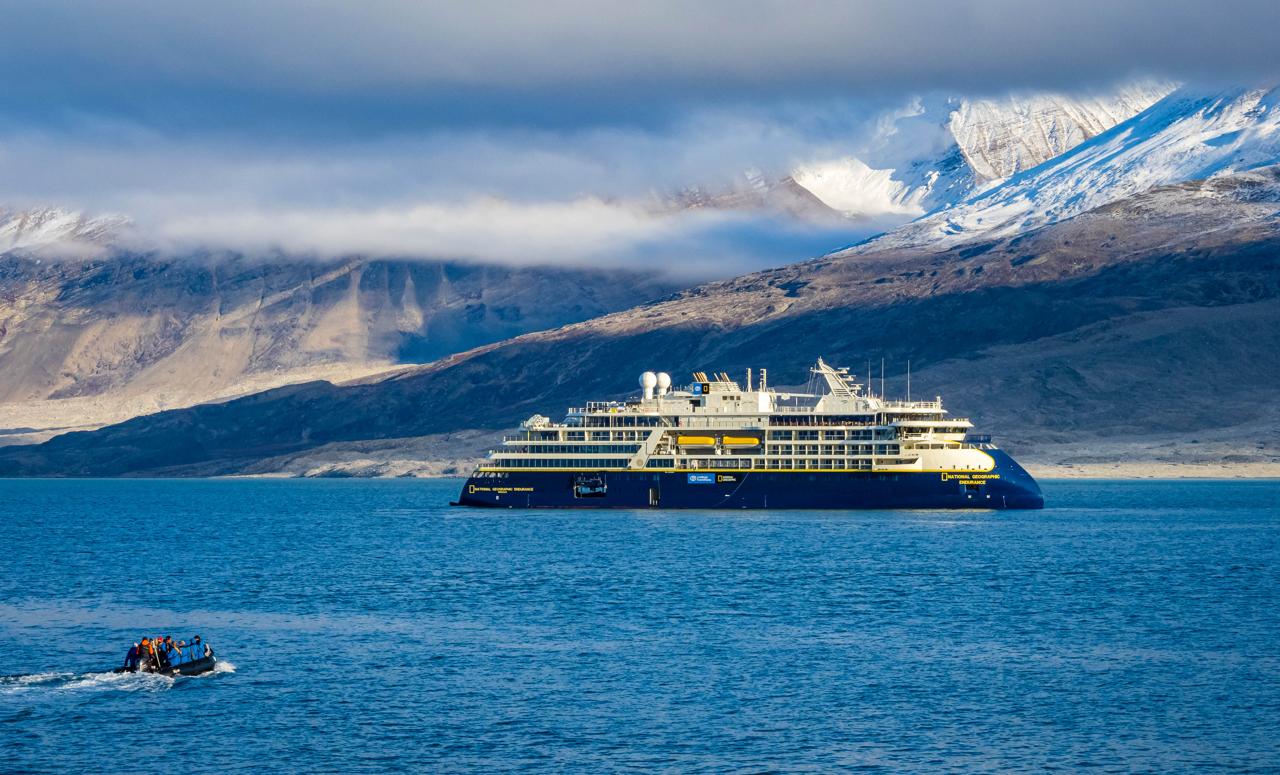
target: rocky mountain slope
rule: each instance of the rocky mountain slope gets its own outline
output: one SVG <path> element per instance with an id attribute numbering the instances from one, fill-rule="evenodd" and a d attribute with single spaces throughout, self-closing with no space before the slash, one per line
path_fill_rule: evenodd
<path id="1" fill-rule="evenodd" d="M 1176 91 L 1144 111 L 1056 157 L 956 205 L 919 220 L 858 249 L 866 251 L 913 245 L 943 248 L 984 235 L 1007 236 L 1052 223 L 1158 186 L 1213 177 L 1280 163 L 1280 89 L 1237 89 L 1207 94 L 1184 88 Z"/>
<path id="2" fill-rule="evenodd" d="M 52 261 L 8 253 L 0 259 L 0 429 L 30 433 L 118 421 L 131 416 L 318 378 L 347 379 L 405 363 L 419 363 L 523 333 L 586 319 L 671 293 L 675 285 L 646 273 L 535 267 L 514 268 L 441 262 L 352 260 L 320 262 L 277 257 L 270 261 L 228 256 L 170 259 L 125 254 L 103 259 Z"/>
<path id="3" fill-rule="evenodd" d="M 393 376 L 336 386 L 326 383 L 299 384 L 226 403 L 160 413 L 89 433 L 65 434 L 41 446 L 0 449 L 0 474 L 112 475 L 264 472 L 278 461 L 321 447 L 507 426 L 535 412 L 552 413 L 578 401 L 629 394 L 638 371 L 652 368 L 679 374 L 701 367 L 728 370 L 767 366 L 774 384 L 798 383 L 815 356 L 854 366 L 887 356 L 900 393 L 902 364 L 912 359 L 916 395 L 942 393 L 955 413 L 969 415 L 1030 461 L 1064 461 L 1185 452 L 1192 442 L 1204 442 L 1208 457 L 1276 461 L 1280 406 L 1271 382 L 1280 370 L 1280 169 L 1270 168 L 1154 189 L 1025 234 L 968 242 L 941 251 L 895 248 L 826 258 L 697 288 L 663 301 L 486 346 Z"/>

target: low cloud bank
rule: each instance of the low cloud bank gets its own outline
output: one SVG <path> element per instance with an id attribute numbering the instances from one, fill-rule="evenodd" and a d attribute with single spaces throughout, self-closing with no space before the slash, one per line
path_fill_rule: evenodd
<path id="1" fill-rule="evenodd" d="M 687 209 L 690 184 L 709 197 L 784 177 L 798 164 L 845 153 L 875 126 L 875 110 L 854 102 L 695 110 L 662 128 L 583 128 L 567 131 L 516 129 L 439 132 L 356 141 L 288 143 L 209 135 L 181 138 L 131 124 L 84 122 L 71 131 L 0 132 L 0 201 L 11 207 L 59 206 L 94 214 L 122 214 L 132 221 L 129 246 L 174 252 L 226 250 L 249 254 L 280 252 L 325 257 L 353 254 L 525 264 L 643 266 L 703 279 L 809 258 L 902 222 L 905 215 L 882 220 L 844 220 L 833 213 L 812 222 L 750 203 Z"/>
<path id="2" fill-rule="evenodd" d="M 137 245 L 176 254 L 215 248 L 248 255 L 283 253 L 324 258 L 348 255 L 447 259 L 490 263 L 644 269 L 694 280 L 705 280 L 802 260 L 883 230 L 889 224 L 869 221 L 840 224 L 812 224 L 775 215 L 726 211 L 696 211 L 657 213 L 632 206 L 589 198 L 566 202 L 525 204 L 491 199 L 368 210 L 248 210 L 169 219 Z"/>

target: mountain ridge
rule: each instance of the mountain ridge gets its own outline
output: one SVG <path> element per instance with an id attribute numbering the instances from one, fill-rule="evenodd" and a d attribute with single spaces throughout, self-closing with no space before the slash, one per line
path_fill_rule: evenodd
<path id="1" fill-rule="evenodd" d="M 628 393 L 635 373 L 647 368 L 708 367 L 731 371 L 748 366 L 769 367 L 773 384 L 787 384 L 816 354 L 857 368 L 864 359 L 888 356 L 891 366 L 912 359 L 917 389 L 939 388 L 951 407 L 977 414 L 981 430 L 996 432 L 1019 454 L 1050 457 L 1065 438 L 1076 444 L 1114 445 L 1126 433 L 1145 445 L 1164 433 L 1221 433 L 1221 401 L 1244 400 L 1254 413 L 1238 413 L 1230 430 L 1264 460 L 1276 456 L 1268 440 L 1280 411 L 1255 388 L 1280 366 L 1280 242 L 1280 167 L 1156 189 L 1026 234 L 968 243 L 939 252 L 904 249 L 822 259 L 698 287 L 630 310 L 481 347 L 382 379 L 294 386 L 234 401 L 140 418 L 90 434 L 64 434 L 42 446 L 0 449 L 0 473 L 93 475 L 244 472 L 271 458 L 338 442 L 442 434 L 466 428 L 497 428 L 552 407 Z M 1110 364 L 1128 364 L 1128 377 L 1111 385 L 1090 380 L 1089 352 Z M 1215 351 L 1250 366 L 1233 377 L 1211 373 Z M 1131 403 L 1135 384 L 1154 390 L 1149 404 Z M 1022 362 L 1019 374 L 1005 374 L 1000 364 Z M 1206 397 L 1199 385 L 1213 385 L 1222 393 Z M 1085 363 L 1050 356 L 1067 351 Z M 882 346 L 890 340 L 906 345 L 890 352 Z M 1185 368 L 1169 378 L 1170 362 Z M 1000 398 L 973 403 L 966 396 Z"/>

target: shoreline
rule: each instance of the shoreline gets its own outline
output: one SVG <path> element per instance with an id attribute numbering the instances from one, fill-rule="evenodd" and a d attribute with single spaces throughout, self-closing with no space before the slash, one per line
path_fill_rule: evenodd
<path id="1" fill-rule="evenodd" d="M 1161 480 L 1195 479 L 1206 480 L 1255 480 L 1280 479 L 1280 463 L 1192 464 L 1125 462 L 1110 463 L 1070 464 L 1050 464 L 1024 463 L 1024 467 L 1038 480 L 1086 479 Z"/>

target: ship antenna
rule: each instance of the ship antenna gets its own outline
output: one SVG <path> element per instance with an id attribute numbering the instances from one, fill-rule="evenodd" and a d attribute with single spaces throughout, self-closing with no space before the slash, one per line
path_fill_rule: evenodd
<path id="1" fill-rule="evenodd" d="M 873 395 L 873 388 L 871 366 L 871 362 L 869 357 L 866 362 L 867 368 L 867 374 L 866 393 L 869 397 Z"/>
<path id="2" fill-rule="evenodd" d="M 885 359 L 882 357 L 880 376 L 881 389 L 879 398 L 884 399 L 886 394 L 885 391 Z"/>
<path id="3" fill-rule="evenodd" d="M 910 402 L 911 390 L 911 375 L 910 358 L 907 361 L 907 401 Z"/>

